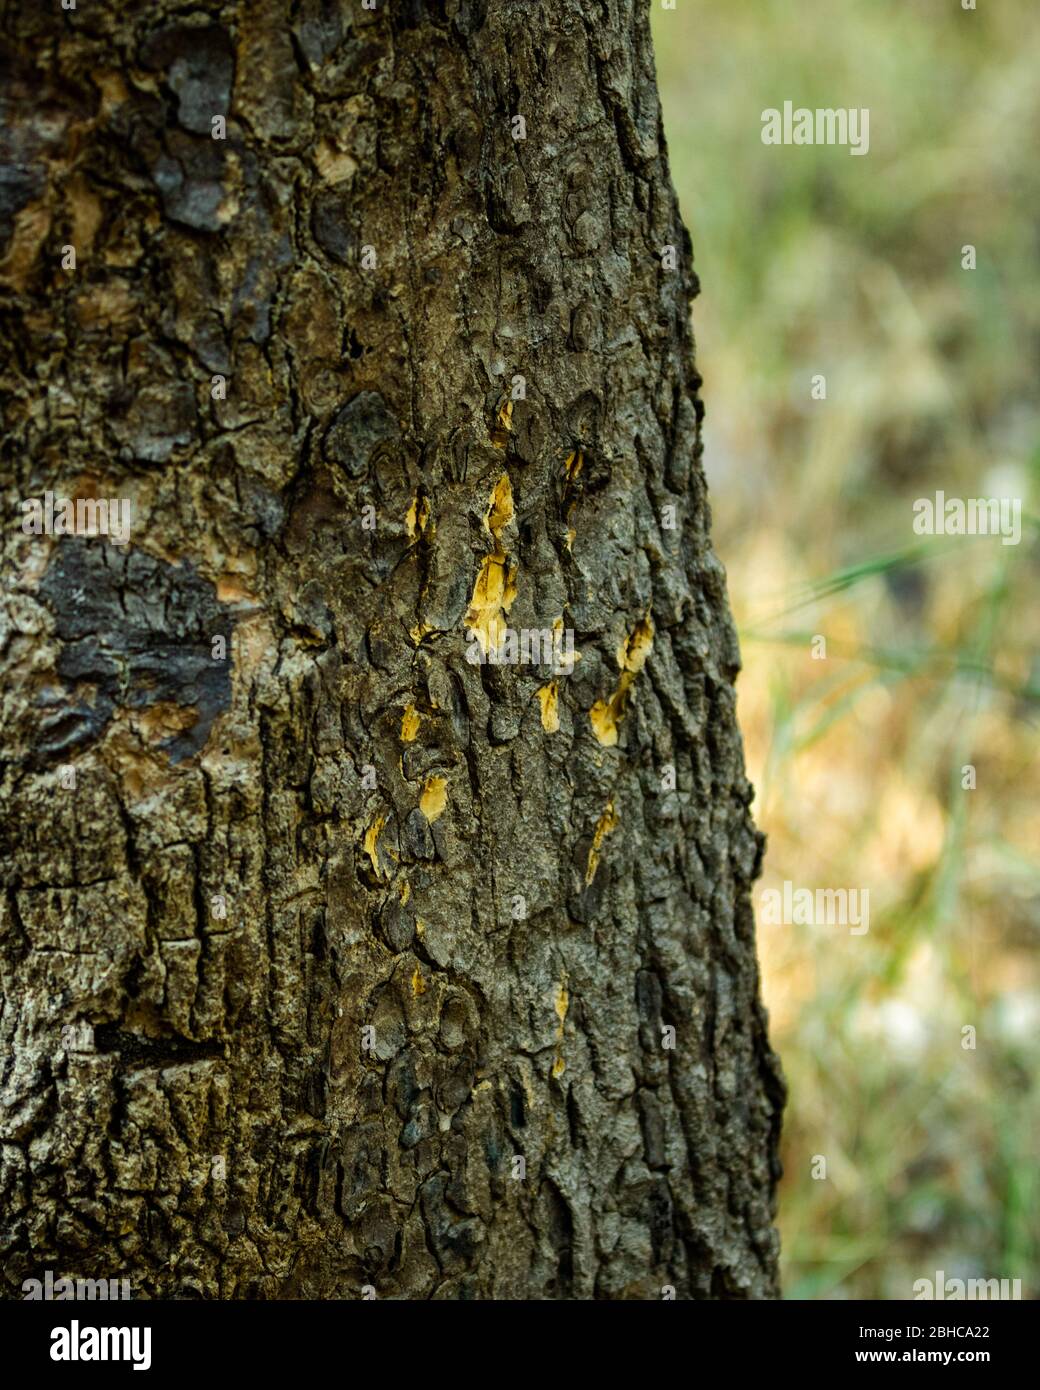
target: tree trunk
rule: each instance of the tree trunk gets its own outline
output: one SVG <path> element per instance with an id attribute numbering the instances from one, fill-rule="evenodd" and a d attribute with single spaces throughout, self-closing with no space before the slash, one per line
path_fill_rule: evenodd
<path id="1" fill-rule="evenodd" d="M 2 3 L 5 37 L 0 232 L 6 515 L 3 668 L 0 1245 L 8 1294 L 34 1276 L 129 1277 L 134 1296 L 461 1298 L 763 1298 L 777 1294 L 773 1193 L 783 1089 L 759 1001 L 750 890 L 761 856 L 734 710 L 738 649 L 708 528 L 688 306 L 697 284 L 668 172 L 644 0 L 381 0 L 373 12 L 356 0 L 79 1 L 75 8 Z"/>

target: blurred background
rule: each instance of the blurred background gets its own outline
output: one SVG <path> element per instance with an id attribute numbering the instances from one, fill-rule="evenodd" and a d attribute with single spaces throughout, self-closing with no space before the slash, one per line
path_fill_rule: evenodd
<path id="1" fill-rule="evenodd" d="M 727 0 L 676 0 L 675 11 L 650 0 L 671 165 L 703 289 L 694 306 L 698 366 L 705 379 L 705 453 L 717 549 L 725 564 L 745 662 L 737 691 L 758 823 L 768 836 L 765 876 L 755 892 L 765 1000 L 789 1085 L 780 1209 L 786 1298 L 911 1298 L 918 1278 L 1021 1278 L 1023 1299 L 1040 1297 L 1040 534 L 1040 428 L 1040 7 L 1031 0 L 981 0 L 973 13 L 954 0 Z M 916 537 L 911 504 L 942 489 L 949 496 L 1022 498 L 1022 543 L 1004 547 L 997 536 Z M 795 886 L 869 888 L 870 931 L 761 924 L 761 890 Z M 870 109 L 870 150 L 762 145 L 762 110 L 794 106 Z M 977 270 L 962 270 L 962 246 L 977 247 Z M 827 400 L 812 400 L 811 379 L 825 375 Z M 814 1155 L 826 1157 L 826 1180 L 812 1178 Z M 812 659 L 813 637 L 823 635 L 827 659 Z M 976 789 L 962 787 L 965 765 L 976 767 Z"/>

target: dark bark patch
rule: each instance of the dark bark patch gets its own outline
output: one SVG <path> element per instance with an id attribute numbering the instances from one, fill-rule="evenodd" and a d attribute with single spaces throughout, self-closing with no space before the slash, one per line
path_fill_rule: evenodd
<path id="1" fill-rule="evenodd" d="M 13 231 L 15 214 L 23 207 L 41 194 L 45 186 L 45 173 L 42 165 L 0 163 L 0 250 L 7 244 Z"/>
<path id="2" fill-rule="evenodd" d="M 176 566 L 138 551 L 127 552 L 92 539 L 64 538 L 58 545 L 39 587 L 40 596 L 54 614 L 56 634 L 63 644 L 57 664 L 65 699 L 57 708 L 53 692 L 42 703 L 52 705 L 44 719 L 36 751 L 42 762 L 51 760 L 101 735 L 118 707 L 138 710 L 162 703 L 195 709 L 194 723 L 160 745 L 175 764 L 203 748 L 215 718 L 230 705 L 231 618 L 226 607 L 218 602 L 213 584 L 199 575 L 189 561 Z M 213 659 L 213 638 L 223 637 L 227 654 L 224 660 Z"/>
<path id="3" fill-rule="evenodd" d="M 311 230 L 315 241 L 331 260 L 343 265 L 351 264 L 357 259 L 358 239 L 353 223 L 348 195 L 341 190 L 327 189 L 318 193 L 313 202 L 311 212 Z"/>
<path id="4" fill-rule="evenodd" d="M 315 68 L 320 67 L 335 51 L 343 41 L 344 31 L 342 10 L 336 0 L 304 0 L 294 30 L 299 49 L 308 64 Z"/>
<path id="5" fill-rule="evenodd" d="M 227 220 L 222 211 L 225 200 L 225 180 L 227 169 L 224 142 L 190 136 L 174 131 L 169 134 L 167 150 L 158 156 L 150 171 L 163 198 L 165 214 L 172 220 L 201 231 L 219 232 Z"/>
<path id="6" fill-rule="evenodd" d="M 374 391 L 362 391 L 346 403 L 335 416 L 326 433 L 323 444 L 323 452 L 326 462 L 341 468 L 352 478 L 357 479 L 368 471 L 380 447 L 398 439 L 400 432 L 399 425 L 381 394 Z"/>
<path id="7" fill-rule="evenodd" d="M 222 1060 L 224 1055 L 220 1044 L 195 1041 L 178 1037 L 153 1037 L 124 1031 L 114 1024 L 102 1024 L 94 1029 L 95 1050 L 100 1054 L 117 1053 L 122 1062 L 136 1067 L 164 1068 L 204 1060 Z"/>
<path id="8" fill-rule="evenodd" d="M 141 63 L 148 69 L 165 72 L 165 81 L 177 102 L 177 118 L 184 128 L 195 133 L 210 135 L 213 115 L 227 115 L 230 107 L 234 65 L 233 51 L 229 35 L 219 25 L 201 26 L 176 25 L 162 30 L 145 41 L 140 52 Z"/>

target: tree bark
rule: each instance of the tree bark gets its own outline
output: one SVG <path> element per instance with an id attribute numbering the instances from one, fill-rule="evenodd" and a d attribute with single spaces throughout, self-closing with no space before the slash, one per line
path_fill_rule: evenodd
<path id="1" fill-rule="evenodd" d="M 40 6 L 4 2 L 0 226 L 5 515 L 46 519 L 4 528 L 0 1242 L 7 1295 L 42 1273 L 130 1279 L 135 1298 L 763 1298 L 777 1295 L 774 1191 L 783 1087 L 759 1000 L 750 889 L 762 856 L 734 711 L 738 647 L 709 534 L 689 305 L 697 283 L 669 175 L 643 0 L 332 0 L 128 0 Z M 60 499 L 129 499 L 131 536 L 60 533 Z M 508 634 L 574 632 L 576 662 L 469 660 L 510 651 Z"/>

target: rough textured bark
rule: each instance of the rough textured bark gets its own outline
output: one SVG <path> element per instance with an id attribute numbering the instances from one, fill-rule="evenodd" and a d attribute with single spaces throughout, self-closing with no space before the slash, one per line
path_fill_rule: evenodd
<path id="1" fill-rule="evenodd" d="M 76 10 L 4 2 L 0 300 L 5 464 L 2 817 L 0 1243 L 7 1294 L 43 1272 L 130 1279 L 135 1296 L 278 1297 L 617 1298 L 768 1297 L 777 1293 L 773 1193 L 783 1089 L 760 1009 L 749 889 L 761 857 L 733 707 L 738 648 L 708 527 L 688 305 L 697 283 L 666 165 L 645 2 L 634 0 L 382 0 L 374 13 L 355 0 L 79 1 Z M 22 534 L 20 501 L 56 496 L 134 499 L 131 540 Z M 573 628 L 580 657 L 572 671 L 466 661 L 468 630 L 548 629 Z"/>

